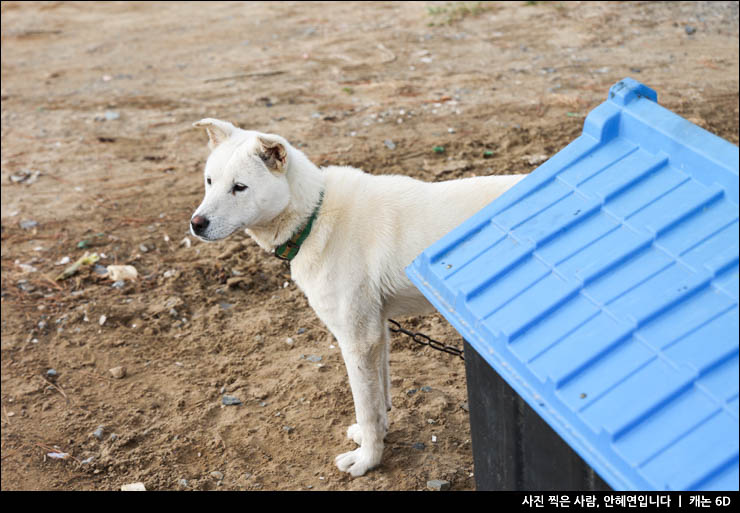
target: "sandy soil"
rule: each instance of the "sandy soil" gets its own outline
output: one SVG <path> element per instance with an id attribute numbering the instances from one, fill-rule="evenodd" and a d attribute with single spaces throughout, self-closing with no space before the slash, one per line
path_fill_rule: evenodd
<path id="1" fill-rule="evenodd" d="M 400 173 L 432 181 L 473 175 L 528 172 L 580 134 L 585 114 L 605 99 L 610 85 L 628 75 L 658 90 L 658 102 L 720 136 L 738 144 L 738 3 L 569 3 L 547 2 L 477 3 L 148 3 L 2 2 L 2 489 L 113 490 L 140 480 L 150 490 L 198 489 L 241 490 L 421 490 L 429 479 L 447 479 L 455 491 L 475 488 L 463 361 L 394 337 L 391 360 L 394 407 L 382 465 L 363 478 L 352 479 L 333 467 L 334 455 L 354 448 L 344 434 L 355 415 L 338 347 L 289 278 L 289 269 L 239 233 L 220 243 L 203 244 L 188 236 L 188 219 L 202 196 L 202 169 L 208 153 L 204 134 L 190 125 L 203 117 L 227 118 L 240 126 L 284 135 L 318 164 L 351 164 L 376 174 Z M 131 264 L 139 271 L 140 279 L 117 288 L 92 265 L 64 281 L 53 278 L 86 251 L 100 254 L 98 265 Z M 405 320 L 406 325 L 460 346 L 460 337 L 439 315 Z M 223 394 L 238 397 L 240 405 L 222 406 Z M 109 369 L 125 366 L 125 377 L 114 377 Z M 70 454 L 62 461 L 46 455 L 56 451 Z"/>

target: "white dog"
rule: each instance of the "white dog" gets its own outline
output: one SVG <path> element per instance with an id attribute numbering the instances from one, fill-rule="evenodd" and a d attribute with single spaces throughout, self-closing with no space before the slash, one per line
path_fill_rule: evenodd
<path id="1" fill-rule="evenodd" d="M 193 124 L 207 130 L 211 152 L 205 167 L 205 197 L 191 219 L 191 233 L 205 241 L 219 240 L 242 228 L 263 248 L 290 260 L 291 276 L 307 297 L 312 308 L 336 338 L 344 358 L 356 410 L 356 422 L 347 429 L 347 436 L 360 446 L 335 458 L 338 469 L 359 477 L 380 463 L 388 424 L 387 411 L 391 408 L 388 317 L 430 312 L 431 306 L 405 276 L 404 269 L 420 252 L 518 182 L 524 175 L 477 177 L 430 184 L 400 175 L 373 176 L 351 167 L 329 167 L 320 169 L 281 136 L 242 130 L 227 122 L 208 118 Z"/>

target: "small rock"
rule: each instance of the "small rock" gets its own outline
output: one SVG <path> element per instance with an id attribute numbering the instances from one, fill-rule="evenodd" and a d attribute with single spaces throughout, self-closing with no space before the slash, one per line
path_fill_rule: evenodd
<path id="1" fill-rule="evenodd" d="M 292 433 L 294 429 L 293 427 L 289 426 L 283 426 L 283 430 L 288 433 Z"/>
<path id="2" fill-rule="evenodd" d="M 297 330 L 297 334 L 302 334 L 306 332 L 305 328 L 300 328 Z"/>
<path id="3" fill-rule="evenodd" d="M 450 489 L 450 485 L 449 481 L 441 480 L 437 480 L 433 480 L 427 481 L 427 487 L 432 490 L 439 491 L 445 491 Z"/>
<path id="4" fill-rule="evenodd" d="M 145 485 L 141 482 L 135 482 L 137 483 L 133 483 L 122 485 L 121 487 L 121 491 L 146 491 Z"/>
<path id="5" fill-rule="evenodd" d="M 54 378 L 58 376 L 58 372 L 55 369 L 51 368 L 52 369 L 48 369 L 46 373 L 47 377 L 52 378 Z"/>
<path id="6" fill-rule="evenodd" d="M 222 472 L 218 471 L 212 471 L 211 473 L 210 471 L 210 476 L 218 480 L 223 480 L 224 476 L 224 475 Z"/>
<path id="7" fill-rule="evenodd" d="M 93 436 L 99 440 L 102 440 L 104 433 L 104 426 L 100 425 L 102 426 L 98 426 L 96 430 L 92 433 Z"/>
<path id="8" fill-rule="evenodd" d="M 99 319 L 99 325 L 102 326 L 104 325 L 107 319 L 107 316 L 105 315 L 101 315 Z"/>
<path id="9" fill-rule="evenodd" d="M 233 304 L 225 302 L 220 302 L 219 305 L 220 306 L 222 310 L 227 310 L 233 307 Z"/>
<path id="10" fill-rule="evenodd" d="M 188 482 L 187 480 L 183 478 L 178 481 L 178 484 L 179 486 L 184 488 L 188 486 Z"/>
<path id="11" fill-rule="evenodd" d="M 111 287 L 116 288 L 123 288 L 125 285 L 125 281 L 123 280 L 117 280 L 119 281 L 115 281 L 111 286 Z"/>
<path id="12" fill-rule="evenodd" d="M 310 355 L 306 357 L 307 360 L 313 363 L 317 363 L 321 361 L 322 359 L 322 357 L 317 355 Z"/>
<path id="13" fill-rule="evenodd" d="M 109 110 L 104 113 L 105 120 L 108 121 L 116 120 L 120 118 L 120 114 L 118 112 L 112 111 Z"/>
<path id="14" fill-rule="evenodd" d="M 21 270 L 24 273 L 30 273 L 37 272 L 37 268 L 33 266 L 28 264 L 18 263 L 17 265 Z"/>
<path id="15" fill-rule="evenodd" d="M 33 228 L 37 226 L 38 222 L 34 220 L 23 220 L 19 222 L 20 227 L 25 230 L 28 230 Z"/>
<path id="16" fill-rule="evenodd" d="M 408 390 L 407 390 L 406 394 L 408 395 L 406 396 L 411 396 L 415 394 L 418 390 L 413 388 Z"/>
<path id="17" fill-rule="evenodd" d="M 696 32 L 696 28 L 692 26 L 688 25 L 686 26 L 685 27 L 685 31 L 687 35 L 692 35 Z"/>
<path id="18" fill-rule="evenodd" d="M 139 250 L 144 253 L 148 252 L 149 250 L 149 248 L 144 244 L 140 244 L 139 246 Z"/>
<path id="19" fill-rule="evenodd" d="M 429 386 L 423 386 L 419 389 L 423 392 L 429 392 L 433 389 Z"/>
<path id="20" fill-rule="evenodd" d="M 133 280 L 138 277 L 138 273 L 135 267 L 130 265 L 110 265 L 106 267 L 107 271 L 107 274 L 110 279 L 115 282 L 123 280 Z"/>
<path id="21" fill-rule="evenodd" d="M 32 292 L 34 291 L 36 287 L 29 283 L 28 280 L 20 280 L 17 282 L 17 286 L 22 290 L 26 292 Z"/>
<path id="22" fill-rule="evenodd" d="M 294 341 L 291 337 L 287 337 L 285 340 L 285 341 L 288 345 L 292 345 L 294 342 Z"/>
<path id="23" fill-rule="evenodd" d="M 127 372 L 125 367 L 121 366 L 119 366 L 109 369 L 109 373 L 115 378 L 117 379 L 121 379 L 125 377 Z"/>
<path id="24" fill-rule="evenodd" d="M 425 444 L 421 442 L 417 442 L 412 445 L 412 448 L 422 451 L 425 450 Z"/>
<path id="25" fill-rule="evenodd" d="M 71 260 L 69 256 L 66 256 L 62 258 L 55 264 L 58 265 L 64 265 L 69 264 Z"/>
<path id="26" fill-rule="evenodd" d="M 226 406 L 233 405 L 240 405 L 242 404 L 241 400 L 236 397 L 228 395 L 223 395 L 222 398 L 222 404 Z"/>
<path id="27" fill-rule="evenodd" d="M 389 149 L 393 151 L 396 147 L 395 143 L 392 140 L 388 139 L 384 141 L 385 146 Z"/>

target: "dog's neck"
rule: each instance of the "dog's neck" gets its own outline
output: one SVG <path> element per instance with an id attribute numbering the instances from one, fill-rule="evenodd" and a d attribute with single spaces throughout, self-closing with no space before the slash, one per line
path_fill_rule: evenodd
<path id="1" fill-rule="evenodd" d="M 289 240 L 295 232 L 303 228 L 313 213 L 320 200 L 325 183 L 324 174 L 300 151 L 290 148 L 287 168 L 285 172 L 290 188 L 290 200 L 286 208 L 272 220 L 263 224 L 250 227 L 246 231 L 262 248 L 268 251 L 272 251 L 279 245 Z"/>

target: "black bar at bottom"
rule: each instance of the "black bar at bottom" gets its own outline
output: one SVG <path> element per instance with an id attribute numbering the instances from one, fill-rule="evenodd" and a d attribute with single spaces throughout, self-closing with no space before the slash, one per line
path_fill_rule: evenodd
<path id="1" fill-rule="evenodd" d="M 592 469 L 493 369 L 466 340 L 464 350 L 476 488 L 480 490 L 553 491 L 563 490 L 611 491 L 610 487 Z"/>

